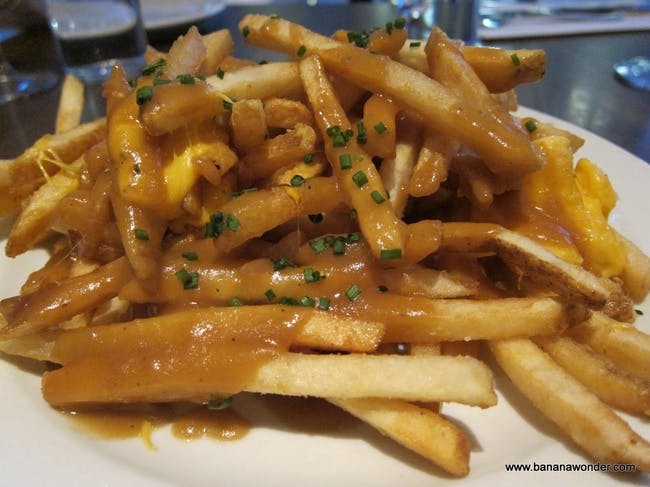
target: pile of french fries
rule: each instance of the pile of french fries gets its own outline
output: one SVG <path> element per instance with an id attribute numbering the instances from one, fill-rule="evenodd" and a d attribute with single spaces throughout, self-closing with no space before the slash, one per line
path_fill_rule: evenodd
<path id="1" fill-rule="evenodd" d="M 650 446 L 614 410 L 642 416 L 650 413 L 650 337 L 634 327 L 635 304 L 644 300 L 650 288 L 650 258 L 607 224 L 616 196 L 606 176 L 589 160 L 573 161 L 582 139 L 538 120 L 517 117 L 516 86 L 541 80 L 545 69 L 545 52 L 464 46 L 435 28 L 424 43 L 410 41 L 401 20 L 368 32 L 337 31 L 330 38 L 275 16 L 247 15 L 239 25 L 245 43 L 287 54 L 287 61 L 260 63 L 233 57 L 233 34 L 224 30 L 201 36 L 193 27 L 166 52 L 147 50 L 148 65 L 137 79 L 128 80 L 118 65 L 104 86 L 107 118 L 79 124 L 82 87 L 71 80 L 64 86 L 56 129 L 0 169 L 0 212 L 17 215 L 5 246 L 10 258 L 43 244 L 51 246 L 50 261 L 30 275 L 18 295 L 1 300 L 0 351 L 54 364 L 42 379 L 44 400 L 55 407 L 186 401 L 202 403 L 243 392 L 323 397 L 457 477 L 469 474 L 471 444 L 464 431 L 443 415 L 445 402 L 488 408 L 497 404 L 489 354 L 526 398 L 594 461 L 635 464 L 638 470 L 650 471 Z"/>

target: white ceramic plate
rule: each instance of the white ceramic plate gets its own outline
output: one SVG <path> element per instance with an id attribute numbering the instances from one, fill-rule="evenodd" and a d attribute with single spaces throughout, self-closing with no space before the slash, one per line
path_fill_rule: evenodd
<path id="1" fill-rule="evenodd" d="M 566 463 L 585 466 L 590 463 L 575 447 L 560 436 L 554 426 L 540 417 L 502 377 L 497 376 L 499 406 L 485 410 L 459 406 L 444 407 L 444 411 L 468 431 L 473 444 L 470 476 L 462 480 L 449 479 L 423 461 L 361 424 L 328 433 L 315 428 L 305 431 L 278 421 L 260 401 L 235 399 L 235 409 L 242 408 L 255 426 L 246 438 L 230 443 L 202 440 L 187 443 L 173 438 L 168 429 L 157 430 L 153 436 L 157 451 L 148 451 L 140 440 L 111 441 L 97 440 L 78 430 L 64 417 L 47 406 L 40 396 L 38 375 L 16 363 L 0 361 L 0 381 L 2 392 L 0 403 L 0 485 L 19 485 L 141 487 L 175 485 L 179 486 L 328 485 L 418 486 L 451 485 L 510 485 L 585 484 L 603 486 L 630 481 L 643 485 L 650 484 L 650 476 L 620 476 L 589 472 L 557 473 L 544 472 L 514 473 L 505 471 L 505 463 L 543 464 Z M 588 141 L 581 154 L 593 158 L 609 175 L 620 196 L 620 202 L 613 216 L 613 224 L 650 254 L 650 199 L 647 195 L 650 184 L 650 166 L 637 158 L 599 137 L 540 113 L 525 109 L 525 113 L 570 129 Z M 13 296 L 29 271 L 45 257 L 43 253 L 33 252 L 12 261 L 0 257 L 0 297 Z M 642 436 L 650 439 L 650 423 L 626 417 Z M 650 306 L 648 301 L 639 307 L 646 313 L 639 320 L 639 326 L 650 332 Z"/>
<path id="2" fill-rule="evenodd" d="M 225 8 L 226 4 L 225 0 L 141 0 L 141 6 L 144 24 L 146 29 L 151 30 L 166 28 L 196 22 L 218 13 Z"/>

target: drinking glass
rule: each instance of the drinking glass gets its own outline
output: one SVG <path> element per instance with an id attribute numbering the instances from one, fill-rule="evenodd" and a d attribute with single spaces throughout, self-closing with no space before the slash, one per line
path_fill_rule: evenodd
<path id="1" fill-rule="evenodd" d="M 142 19 L 139 0 L 47 0 L 48 14 L 51 28 L 58 45 L 65 71 L 90 84 L 103 81 L 108 75 L 114 64 L 120 62 L 129 75 L 135 74 L 144 64 L 144 57 L 147 41 Z"/>

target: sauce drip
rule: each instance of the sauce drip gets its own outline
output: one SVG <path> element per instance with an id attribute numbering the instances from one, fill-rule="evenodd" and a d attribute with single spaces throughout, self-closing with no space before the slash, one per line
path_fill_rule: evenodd
<path id="1" fill-rule="evenodd" d="M 130 439 L 140 437 L 150 448 L 155 448 L 150 437 L 152 430 L 170 425 L 173 436 L 185 440 L 192 440 L 204 437 L 220 441 L 233 441 L 245 437 L 250 430 L 250 422 L 233 409 L 211 410 L 203 405 L 173 403 L 164 405 L 155 405 L 138 408 L 136 407 L 95 409 L 96 408 L 64 411 L 77 427 L 93 436 L 106 440 Z"/>

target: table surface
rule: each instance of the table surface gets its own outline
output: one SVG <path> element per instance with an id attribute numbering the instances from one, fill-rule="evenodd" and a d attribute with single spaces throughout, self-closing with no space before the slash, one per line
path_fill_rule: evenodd
<path id="1" fill-rule="evenodd" d="M 612 66 L 615 62 L 627 57 L 650 54 L 650 31 L 595 35 L 501 40 L 488 44 L 510 48 L 541 48 L 547 50 L 548 68 L 544 80 L 540 83 L 519 87 L 519 104 L 542 111 L 575 124 L 605 138 L 650 163 L 650 93 L 633 89 L 624 85 L 614 77 Z M 380 25 L 397 17 L 395 8 L 387 3 L 356 3 L 349 5 L 321 5 L 313 8 L 304 4 L 245 7 L 228 7 L 220 13 L 199 23 L 200 31 L 205 32 L 225 27 L 236 31 L 237 22 L 247 12 L 274 13 L 307 26 L 324 34 L 330 34 L 338 28 L 361 29 Z M 53 130 L 60 86 L 51 91 L 0 106 L 0 159 L 16 157 L 38 137 Z M 40 69 L 57 69 L 59 59 L 46 26 L 37 23 L 22 33 L 4 42 L 3 47 L 6 56 L 15 68 L 25 71 Z M 188 26 L 176 26 L 163 31 L 149 32 L 149 42 L 160 49 L 166 46 Z M 89 91 L 83 118 L 89 119 L 102 114 L 103 105 L 97 89 Z M 235 55 L 256 59 L 273 58 L 270 54 L 247 46 L 235 35 L 237 46 Z"/>

